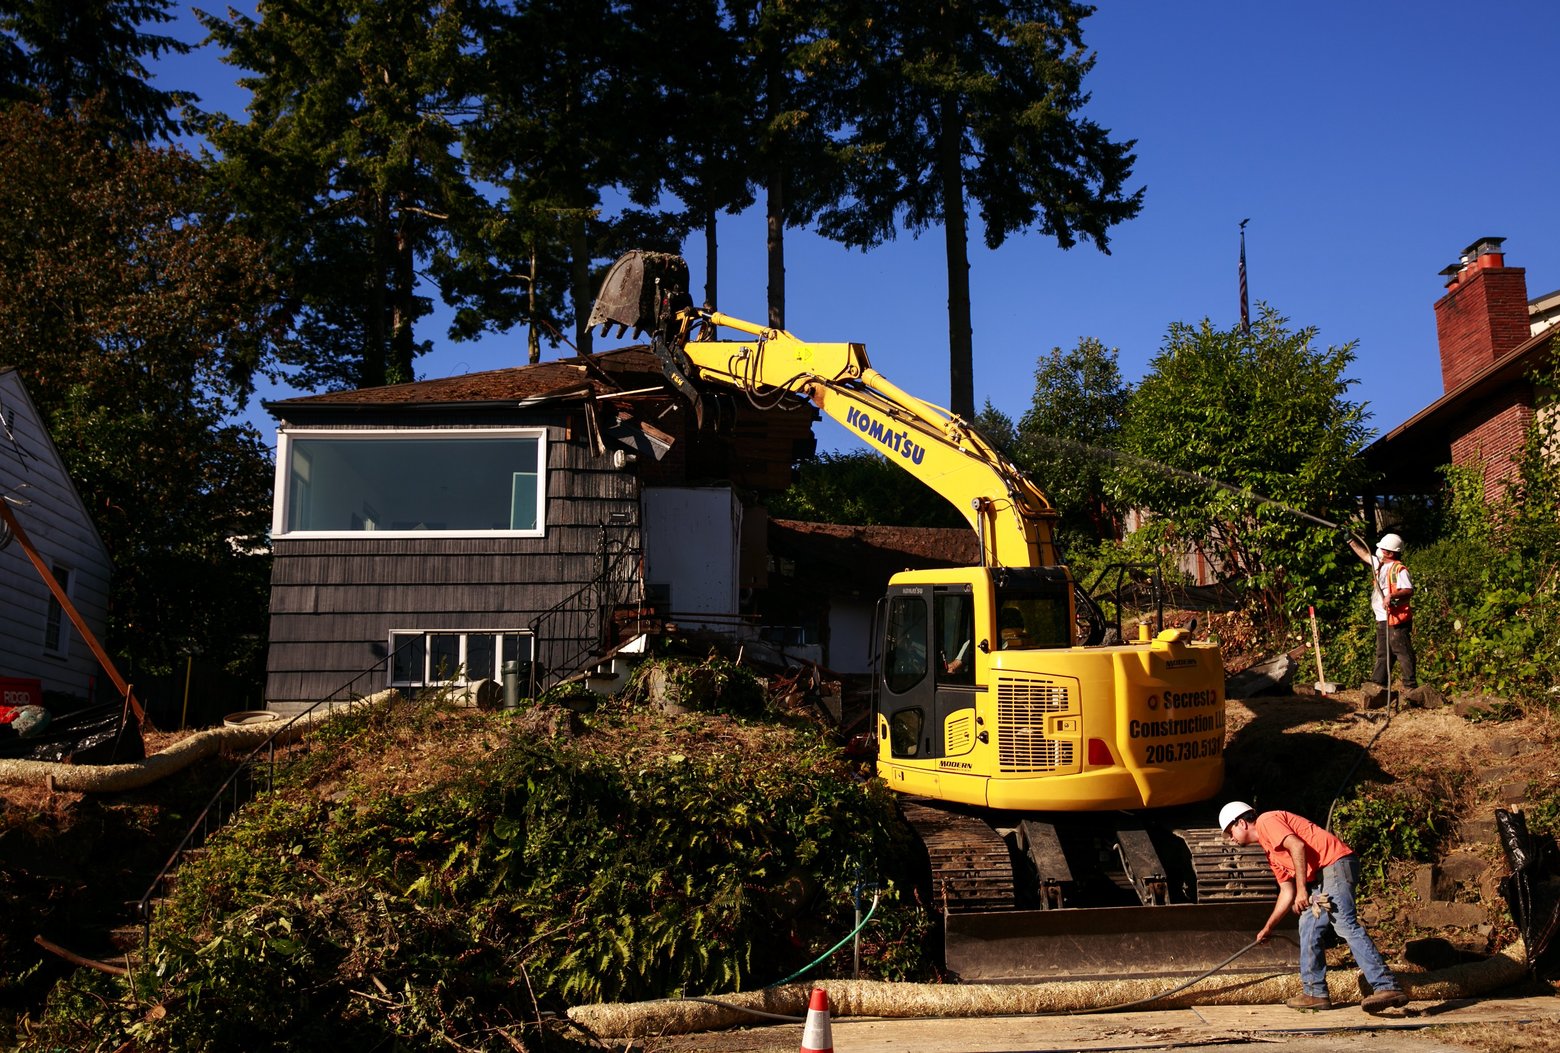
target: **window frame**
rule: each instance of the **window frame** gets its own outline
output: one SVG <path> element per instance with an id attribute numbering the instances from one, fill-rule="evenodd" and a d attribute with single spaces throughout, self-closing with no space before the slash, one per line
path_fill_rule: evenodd
<path id="1" fill-rule="evenodd" d="M 546 511 L 548 451 L 548 429 L 544 427 L 481 428 L 349 428 L 290 427 L 279 429 L 278 435 L 272 532 L 273 538 L 296 539 L 353 539 L 506 538 L 532 538 L 545 536 L 547 525 Z M 290 510 L 299 498 L 294 489 L 296 478 L 293 468 L 293 443 L 298 440 L 317 440 L 322 439 L 344 442 L 387 439 L 434 441 L 513 439 L 532 439 L 536 441 L 536 526 L 524 529 L 460 529 L 288 530 Z"/>
<path id="2" fill-rule="evenodd" d="M 74 626 L 52 589 L 48 589 L 42 643 L 43 653 L 51 657 L 69 658 Z M 75 569 L 72 565 L 51 560 L 50 572 L 68 599 L 72 599 L 76 577 Z M 52 632 L 57 642 L 52 647 L 49 641 Z"/>
<path id="3" fill-rule="evenodd" d="M 387 643 L 386 686 L 393 688 L 423 688 L 441 686 L 466 686 L 479 680 L 492 679 L 502 681 L 503 648 L 501 641 L 495 640 L 494 655 L 495 670 L 492 675 L 471 677 L 467 666 L 470 647 L 469 638 L 474 636 L 494 638 L 512 635 L 530 640 L 529 654 L 519 658 L 522 668 L 535 660 L 536 642 L 534 633 L 528 628 L 460 629 L 428 629 L 407 628 L 390 630 Z M 420 679 L 397 680 L 394 656 L 399 638 L 422 637 L 422 669 Z M 463 675 L 457 678 L 439 679 L 435 677 L 434 654 L 431 638 L 438 636 L 459 636 L 456 667 Z M 522 679 L 528 678 L 522 672 Z"/>

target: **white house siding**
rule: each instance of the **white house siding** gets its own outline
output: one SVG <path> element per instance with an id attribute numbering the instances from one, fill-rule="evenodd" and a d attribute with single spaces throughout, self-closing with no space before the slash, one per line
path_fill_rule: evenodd
<path id="1" fill-rule="evenodd" d="M 107 551 L 20 378 L 14 370 L 0 369 L 0 491 L 12 499 L 11 509 L 46 564 L 71 568 L 70 599 L 100 641 L 106 629 L 111 567 Z M 15 540 L 0 551 L 0 677 L 37 678 L 45 690 L 87 697 L 96 678 L 101 676 L 97 662 L 79 633 L 61 613 L 62 654 L 44 652 L 44 638 L 50 591 Z"/>

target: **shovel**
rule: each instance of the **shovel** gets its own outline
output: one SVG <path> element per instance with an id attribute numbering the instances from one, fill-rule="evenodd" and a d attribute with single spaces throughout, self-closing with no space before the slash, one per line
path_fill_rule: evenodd
<path id="1" fill-rule="evenodd" d="M 1319 638 L 1319 632 L 1313 604 L 1308 607 L 1318 677 L 1318 681 L 1313 685 L 1315 690 L 1322 695 L 1330 695 L 1336 693 L 1339 689 L 1338 684 L 1325 680 Z"/>

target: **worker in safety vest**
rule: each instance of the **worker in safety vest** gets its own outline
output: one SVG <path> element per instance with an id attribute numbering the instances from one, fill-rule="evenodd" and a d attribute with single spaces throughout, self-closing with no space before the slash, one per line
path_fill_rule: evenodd
<path id="1" fill-rule="evenodd" d="M 1358 538 L 1350 537 L 1347 542 L 1355 554 L 1372 568 L 1372 607 L 1376 623 L 1375 663 L 1371 681 L 1382 687 L 1390 687 L 1390 660 L 1395 657 L 1404 690 L 1417 688 L 1416 661 L 1412 638 L 1412 617 L 1411 598 L 1414 588 L 1407 569 L 1400 558 L 1403 545 L 1401 537 L 1394 532 L 1381 536 L 1373 556 Z"/>
<path id="2" fill-rule="evenodd" d="M 1265 944 L 1275 926 L 1291 911 L 1299 914 L 1300 966 L 1303 993 L 1286 1001 L 1289 1007 L 1299 1010 L 1322 1010 L 1332 1008 L 1327 982 L 1323 937 L 1329 926 L 1344 939 L 1372 992 L 1361 1001 L 1361 1009 L 1374 1014 L 1409 1002 L 1357 915 L 1354 894 L 1358 876 L 1358 859 L 1348 845 L 1322 827 L 1297 814 L 1285 811 L 1270 811 L 1259 814 L 1248 804 L 1236 800 L 1223 806 L 1218 819 L 1226 836 L 1239 845 L 1261 844 L 1279 886 L 1273 912 L 1255 939 Z"/>

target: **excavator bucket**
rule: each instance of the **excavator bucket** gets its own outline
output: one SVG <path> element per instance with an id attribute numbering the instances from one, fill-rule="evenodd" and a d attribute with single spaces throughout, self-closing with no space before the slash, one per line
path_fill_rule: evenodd
<path id="1" fill-rule="evenodd" d="M 634 250 L 622 256 L 612 266 L 605 277 L 588 319 L 588 328 L 603 326 L 603 336 L 612 324 L 619 326 L 619 335 L 628 330 L 635 333 L 656 332 L 667 319 L 672 298 L 682 298 L 688 288 L 689 274 L 686 262 L 679 255 L 642 250 Z"/>
<path id="2" fill-rule="evenodd" d="M 1224 903 L 992 912 L 945 916 L 945 956 L 947 968 L 965 982 L 1043 982 L 1053 980 L 1095 980 L 1158 977 L 1187 979 L 1212 969 L 1247 945 L 1269 917 L 1272 903 Z M 1276 931 L 1269 943 L 1258 945 L 1224 966 L 1219 974 L 1286 973 L 1298 968 L 1298 952 L 1293 929 Z"/>

